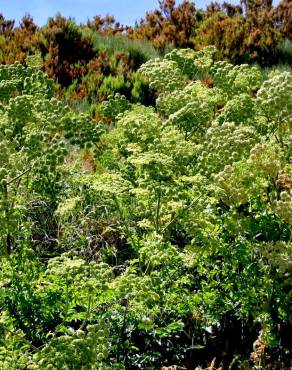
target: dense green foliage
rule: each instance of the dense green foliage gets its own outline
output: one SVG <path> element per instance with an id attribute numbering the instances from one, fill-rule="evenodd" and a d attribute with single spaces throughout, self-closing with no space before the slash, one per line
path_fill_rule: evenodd
<path id="1" fill-rule="evenodd" d="M 0 201 L 0 308 L 0 363 L 2 369 L 155 369 L 174 364 L 193 368 L 197 365 L 206 366 L 216 357 L 216 365 L 231 369 L 288 369 L 291 364 L 291 344 L 292 161 L 292 74 L 274 70 L 266 79 L 259 68 L 213 61 L 214 48 L 210 47 L 198 52 L 188 49 L 174 50 L 161 59 L 148 60 L 136 74 L 156 91 L 157 98 L 154 108 L 130 102 L 120 94 L 111 95 L 108 100 L 94 108 L 104 125 L 92 120 L 85 114 L 77 114 L 53 97 L 53 81 L 39 70 L 39 57 L 27 59 L 27 69 L 18 63 L 0 67 Z"/>

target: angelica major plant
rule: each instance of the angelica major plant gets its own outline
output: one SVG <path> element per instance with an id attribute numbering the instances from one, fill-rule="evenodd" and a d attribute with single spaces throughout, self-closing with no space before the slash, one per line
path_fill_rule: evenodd
<path id="1" fill-rule="evenodd" d="M 291 347 L 286 334 L 291 327 L 291 183 L 291 73 L 278 71 L 266 77 L 258 67 L 245 65 L 234 66 L 226 61 L 213 61 L 214 47 L 201 50 L 173 50 L 162 58 L 146 62 L 136 73 L 150 84 L 156 98 L 154 106 L 130 103 L 120 94 L 112 95 L 103 103 L 92 107 L 99 122 L 76 112 L 53 97 L 53 82 L 32 63 L 26 68 L 18 63 L 0 68 L 0 150 L 0 231 L 1 235 L 0 304 L 2 310 L 0 318 L 0 364 L 10 369 L 157 369 L 168 364 L 176 364 L 186 367 L 207 366 L 215 356 L 227 369 L 248 362 L 250 368 L 257 368 L 259 362 L 251 343 L 261 343 L 265 363 L 288 370 Z"/>

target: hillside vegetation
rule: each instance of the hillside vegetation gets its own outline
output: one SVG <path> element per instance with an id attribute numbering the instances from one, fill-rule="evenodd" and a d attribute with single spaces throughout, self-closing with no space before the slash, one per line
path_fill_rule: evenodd
<path id="1" fill-rule="evenodd" d="M 211 3 L 206 10 L 198 10 L 189 0 L 176 5 L 174 0 L 164 0 L 133 27 L 123 26 L 110 16 L 103 18 L 96 16 L 81 26 L 59 14 L 39 28 L 27 14 L 19 26 L 0 15 L 0 370 L 182 370 L 287 370 L 292 368 L 292 96 L 291 1 L 283 0 L 275 7 L 267 0 L 245 0 L 238 5 Z"/>
<path id="2" fill-rule="evenodd" d="M 258 64 L 264 68 L 279 64 L 292 65 L 292 49 L 291 45 L 292 33 L 292 3 L 288 0 L 282 0 L 273 8 L 271 0 L 243 0 L 240 5 L 233 5 L 226 2 L 222 4 L 211 2 L 205 10 L 197 9 L 192 1 L 184 1 L 177 5 L 175 0 L 161 0 L 158 5 L 158 9 L 149 12 L 133 27 L 122 25 L 111 16 L 104 17 L 95 16 L 85 24 L 77 25 L 72 18 L 67 19 L 58 14 L 41 27 L 37 26 L 29 15 L 25 15 L 18 26 L 13 20 L 7 20 L 0 14 L 0 64 L 8 64 L 18 61 L 24 64 L 28 55 L 40 54 L 44 71 L 59 83 L 59 97 L 64 98 L 71 104 L 78 105 L 81 101 L 85 104 L 98 103 L 104 100 L 109 94 L 120 93 L 124 95 L 132 102 L 140 102 L 147 105 L 154 105 L 153 92 L 148 90 L 148 85 L 136 73 L 139 67 L 149 59 L 162 56 L 174 48 L 191 48 L 198 51 L 212 44 L 216 47 L 215 60 L 223 60 L 237 64 L 243 63 Z"/>

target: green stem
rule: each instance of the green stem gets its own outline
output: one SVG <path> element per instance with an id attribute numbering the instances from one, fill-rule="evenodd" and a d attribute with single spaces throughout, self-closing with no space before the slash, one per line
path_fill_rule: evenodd
<path id="1" fill-rule="evenodd" d="M 65 309 L 63 323 L 66 321 L 68 313 L 69 307 L 69 283 L 68 274 L 66 277 L 66 296 Z"/>
<path id="2" fill-rule="evenodd" d="M 155 229 L 157 234 L 159 234 L 160 228 L 160 216 L 161 200 L 161 194 L 159 190 L 157 201 L 156 213 L 155 218 Z"/>
<path id="3" fill-rule="evenodd" d="M 92 297 L 90 291 L 89 294 L 87 309 L 86 314 L 83 322 L 82 325 L 81 325 L 79 330 L 83 330 L 89 318 L 90 313 L 91 309 L 91 303 Z"/>
<path id="4" fill-rule="evenodd" d="M 9 183 L 5 182 L 3 184 L 3 201 L 4 207 L 3 205 L 4 210 L 6 227 L 7 228 L 5 240 L 4 242 L 5 246 L 5 253 L 8 257 L 11 253 L 12 247 L 12 238 L 10 232 L 10 216 L 9 201 L 8 184 Z"/>

